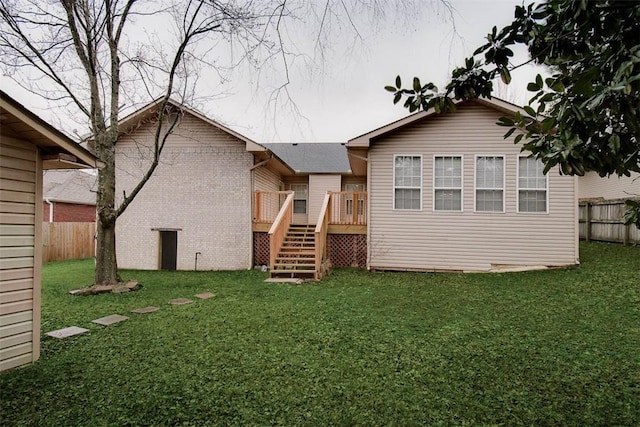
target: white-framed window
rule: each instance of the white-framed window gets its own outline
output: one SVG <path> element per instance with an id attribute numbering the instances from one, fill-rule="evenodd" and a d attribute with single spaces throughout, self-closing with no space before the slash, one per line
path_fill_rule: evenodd
<path id="1" fill-rule="evenodd" d="M 394 172 L 393 176 L 394 184 L 393 209 L 400 210 L 422 210 L 422 155 L 394 155 Z"/>
<path id="2" fill-rule="evenodd" d="M 463 156 L 434 156 L 433 179 L 434 202 L 433 207 L 434 211 L 463 211 Z"/>
<path id="3" fill-rule="evenodd" d="M 542 162 L 532 157 L 518 156 L 518 212 L 533 213 L 548 213 L 548 181 L 547 177 L 543 172 L 544 166 Z"/>
<path id="4" fill-rule="evenodd" d="M 491 156 L 477 155 L 475 158 L 475 212 L 504 212 L 504 199 L 505 163 L 504 156 Z"/>
<path id="5" fill-rule="evenodd" d="M 307 202 L 308 184 L 290 184 L 290 190 L 294 191 L 293 208 L 293 213 L 298 214 L 307 214 Z"/>

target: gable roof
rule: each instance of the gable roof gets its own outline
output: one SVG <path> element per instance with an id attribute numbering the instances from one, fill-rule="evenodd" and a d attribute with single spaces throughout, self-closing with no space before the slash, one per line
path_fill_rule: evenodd
<path id="1" fill-rule="evenodd" d="M 247 150 L 251 152 L 258 151 L 266 151 L 265 147 L 237 132 L 209 118 L 203 114 L 171 98 L 166 103 L 188 113 L 210 125 L 219 129 L 226 133 L 231 135 L 244 142 Z M 151 118 L 155 116 L 162 101 L 162 98 L 158 98 L 120 120 L 118 126 L 118 130 L 119 134 L 125 133 L 131 130 L 140 122 Z"/>
<path id="2" fill-rule="evenodd" d="M 371 142 L 377 138 L 400 129 L 437 114 L 433 108 L 426 111 L 415 113 L 396 121 L 349 140 L 347 144 L 347 148 L 358 147 L 369 147 Z M 516 105 L 495 97 L 490 99 L 486 98 L 481 98 L 465 101 L 455 101 L 456 105 L 463 105 L 469 103 L 475 103 L 483 105 L 509 115 L 515 114 L 518 111 L 525 113 L 522 108 Z M 445 113 L 447 114 L 456 114 L 455 113 Z"/>
<path id="3" fill-rule="evenodd" d="M 270 150 L 283 160 L 297 173 L 325 173 L 346 174 L 351 173 L 346 146 L 342 143 L 272 143 L 264 145 Z"/>
<path id="4" fill-rule="evenodd" d="M 257 160 L 261 163 L 268 164 L 273 168 L 284 174 L 290 174 L 294 173 L 290 166 L 275 154 L 264 146 L 229 128 L 209 118 L 203 114 L 175 100 L 170 98 L 168 104 L 195 117 L 212 126 L 232 136 L 245 143 L 245 150 L 255 155 Z M 128 132 L 135 128 L 140 122 L 155 117 L 162 100 L 162 98 L 158 98 L 120 120 L 118 126 L 118 132 L 121 134 Z"/>
<path id="5" fill-rule="evenodd" d="M 43 169 L 68 168 L 96 168 L 104 165 L 94 155 L 57 129 L 42 119 L 0 89 L 0 126 L 2 130 L 2 134 L 29 141 L 41 148 L 43 155 Z"/>
<path id="6" fill-rule="evenodd" d="M 43 199 L 50 201 L 92 205 L 96 205 L 97 175 L 83 170 L 50 170 L 43 173 Z"/>

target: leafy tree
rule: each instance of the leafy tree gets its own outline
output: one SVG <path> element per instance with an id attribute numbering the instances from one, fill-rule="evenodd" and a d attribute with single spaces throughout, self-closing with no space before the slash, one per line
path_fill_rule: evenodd
<path id="1" fill-rule="evenodd" d="M 548 0 L 537 5 L 517 6 L 513 22 L 499 31 L 495 26 L 487 37 L 487 43 L 477 49 L 463 67 L 455 68 L 443 93 L 432 83 L 422 84 L 419 78 L 415 77 L 411 88 L 403 88 L 400 76 L 386 90 L 394 93 L 394 104 L 404 99 L 404 106 L 411 111 L 434 108 L 438 112 L 455 111 L 455 100 L 466 100 L 478 97 L 490 97 L 494 89 L 492 80 L 499 77 L 506 84 L 511 83 L 511 71 L 522 65 L 511 63 L 513 45 L 526 45 L 532 62 L 548 66 L 552 75 L 544 80 L 540 75 L 526 87 L 533 95 L 521 114 L 502 118 L 499 124 L 510 128 L 504 138 L 516 132 L 515 143 L 523 141 L 523 149 L 531 152 L 545 164 L 545 172 L 558 165 L 564 174 L 580 175 L 593 170 L 601 176 L 616 175 L 621 176 L 640 171 L 640 2 L 620 0 Z M 640 202 L 628 201 L 627 221 L 640 227 Z"/>

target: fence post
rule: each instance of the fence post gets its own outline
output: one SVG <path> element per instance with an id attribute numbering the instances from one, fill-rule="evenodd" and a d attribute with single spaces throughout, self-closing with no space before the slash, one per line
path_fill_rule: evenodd
<path id="1" fill-rule="evenodd" d="M 623 241 L 623 245 L 625 246 L 629 246 L 630 242 L 630 230 L 631 224 L 624 224 L 624 222 L 623 221 L 624 232 Z"/>
<path id="2" fill-rule="evenodd" d="M 586 212 L 585 213 L 585 224 L 586 222 L 585 240 L 586 242 L 590 242 L 591 236 L 591 204 L 592 203 L 588 202 L 585 205 Z"/>

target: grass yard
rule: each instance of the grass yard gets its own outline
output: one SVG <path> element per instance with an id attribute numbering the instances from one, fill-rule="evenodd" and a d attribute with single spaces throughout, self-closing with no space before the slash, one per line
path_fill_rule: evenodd
<path id="1" fill-rule="evenodd" d="M 92 260 L 47 264 L 43 272 L 43 332 L 74 325 L 90 329 L 85 335 L 59 341 L 42 337 L 42 358 L 37 364 L 0 375 L 0 424 L 9 426 L 240 425 L 573 425 L 640 425 L 640 249 L 596 243 L 581 246 L 582 266 L 563 270 L 502 274 L 444 274 L 376 273 L 339 268 L 322 282 L 298 286 L 262 283 L 267 274 L 257 271 L 231 272 L 158 272 L 124 271 L 124 277 L 138 279 L 144 288 L 131 294 L 72 297 L 66 291 L 92 282 Z M 167 300 L 212 290 L 218 297 L 184 306 L 168 306 Z M 105 328 L 89 322 L 94 319 L 116 313 L 130 316 L 130 320 Z M 152 305 L 163 307 L 159 312 L 143 315 L 130 314 L 128 310 Z"/>

